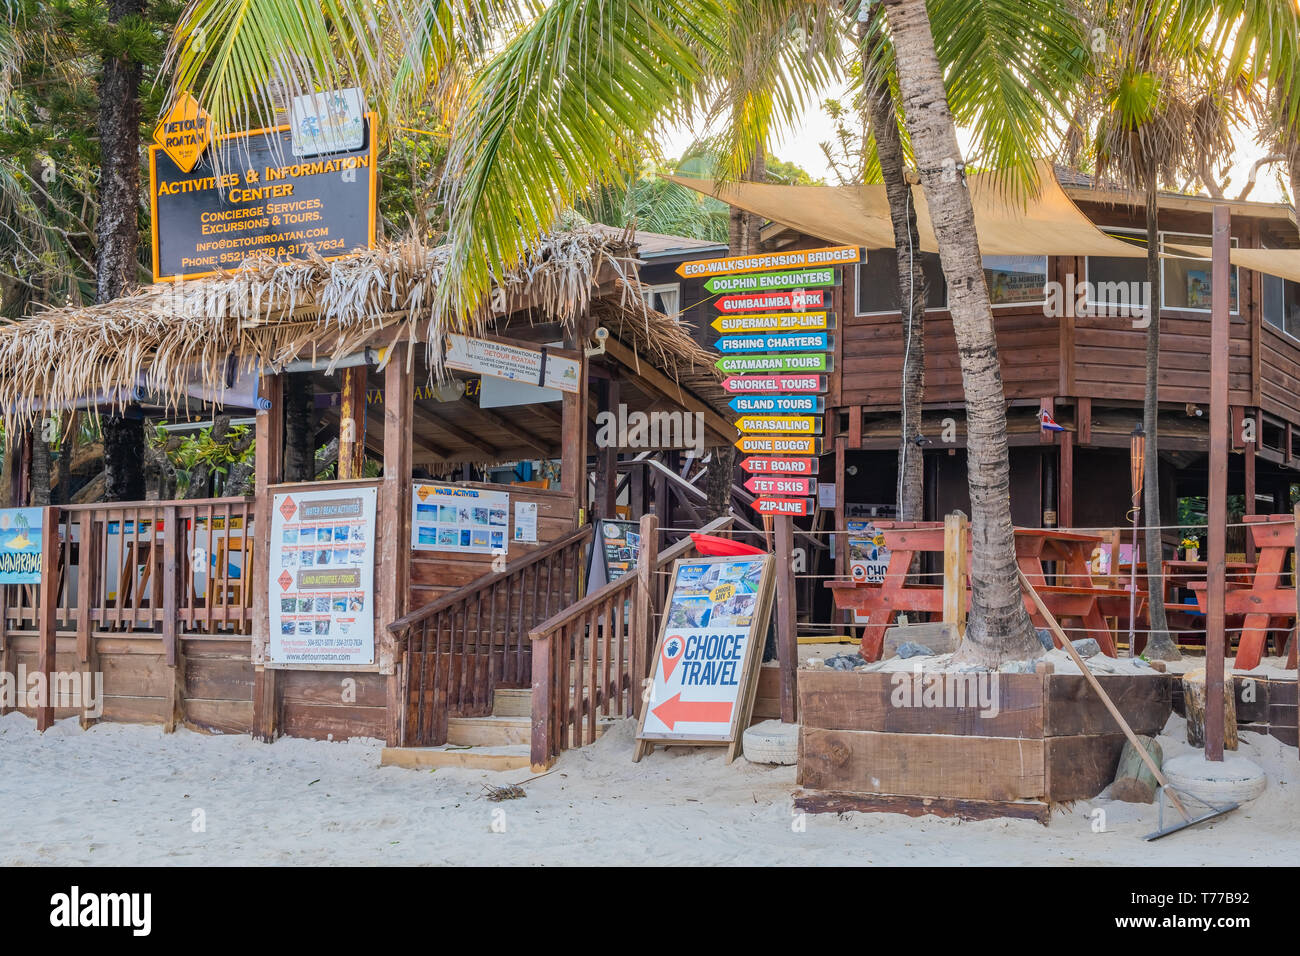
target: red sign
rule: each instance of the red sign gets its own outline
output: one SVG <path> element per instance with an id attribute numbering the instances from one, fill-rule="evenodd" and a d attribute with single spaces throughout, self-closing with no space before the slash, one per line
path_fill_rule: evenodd
<path id="1" fill-rule="evenodd" d="M 297 506 L 294 502 L 291 496 L 286 496 L 281 506 L 280 510 L 286 521 L 291 520 L 296 512 Z"/>
<path id="2" fill-rule="evenodd" d="M 754 501 L 751 507 L 760 514 L 767 515 L 806 516 L 812 514 L 814 509 L 814 501 L 810 498 L 776 498 L 764 497 Z"/>
<path id="3" fill-rule="evenodd" d="M 714 304 L 721 312 L 732 312 L 792 311 L 822 309 L 824 304 L 824 289 L 799 289 L 786 291 L 728 295 L 723 297 Z"/>
<path id="4" fill-rule="evenodd" d="M 814 457 L 804 458 L 748 457 L 741 461 L 741 467 L 748 473 L 758 475 L 818 475 L 818 459 Z"/>
<path id="5" fill-rule="evenodd" d="M 788 393 L 806 394 L 827 392 L 827 379 L 826 375 L 808 374 L 771 374 L 761 375 L 728 376 L 722 383 L 725 390 L 732 394 Z"/>
<path id="6" fill-rule="evenodd" d="M 816 479 L 803 477 L 761 476 L 750 477 L 743 486 L 755 495 L 784 495 L 805 496 L 814 494 L 816 489 Z"/>

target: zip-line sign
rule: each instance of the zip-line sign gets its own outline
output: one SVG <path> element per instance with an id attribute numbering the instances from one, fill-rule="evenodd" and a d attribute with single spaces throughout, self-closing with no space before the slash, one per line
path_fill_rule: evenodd
<path id="1" fill-rule="evenodd" d="M 814 509 L 814 502 L 812 498 L 776 498 L 765 497 L 756 499 L 750 506 L 761 515 L 782 515 L 803 517 L 812 514 Z"/>
<path id="2" fill-rule="evenodd" d="M 712 323 L 712 328 L 723 334 L 773 332 L 796 332 L 826 330 L 834 328 L 834 317 L 826 311 L 812 312 L 769 313 L 730 315 L 720 315 Z"/>

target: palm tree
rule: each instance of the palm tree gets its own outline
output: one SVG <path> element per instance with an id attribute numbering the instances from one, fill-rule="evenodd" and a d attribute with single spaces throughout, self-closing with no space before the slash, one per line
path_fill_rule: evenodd
<path id="1" fill-rule="evenodd" d="M 959 353 L 967 412 L 968 481 L 972 513 L 972 601 L 966 634 L 958 654 L 963 661 L 993 666 L 1004 660 L 1037 656 L 1042 651 L 1024 604 L 1018 580 L 1009 494 L 1009 465 L 1003 389 L 991 307 L 984 278 L 971 199 L 966 187 L 964 166 L 924 0 L 902 0 L 886 6 L 907 130 L 920 162 L 919 171 L 949 288 L 949 306 Z"/>
<path id="2" fill-rule="evenodd" d="M 1145 204 L 1148 291 L 1143 422 L 1146 438 L 1144 504 L 1149 529 L 1161 526 L 1158 425 L 1160 323 L 1162 298 L 1158 195 L 1160 184 L 1186 177 L 1205 180 L 1218 159 L 1233 152 L 1232 127 L 1243 118 L 1238 99 L 1245 88 L 1242 75 L 1225 76 L 1222 46 L 1213 39 L 1216 26 L 1222 26 L 1213 3 L 1176 3 L 1171 0 L 1108 0 L 1095 6 L 1095 35 L 1104 39 L 1091 61 L 1088 85 L 1079 110 L 1080 125 L 1100 183 L 1108 177 L 1142 194 Z M 1146 655 L 1171 660 L 1180 655 L 1168 628 L 1161 565 L 1164 556 L 1158 529 L 1144 535 L 1144 556 L 1148 577 L 1150 627 Z"/>

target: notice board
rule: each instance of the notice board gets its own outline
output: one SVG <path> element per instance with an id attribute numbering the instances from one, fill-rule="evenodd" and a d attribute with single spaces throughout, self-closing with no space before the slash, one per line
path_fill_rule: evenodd
<path id="1" fill-rule="evenodd" d="M 634 760 L 639 760 L 651 744 L 726 745 L 728 763 L 737 755 L 752 711 L 759 668 L 772 607 L 774 556 L 762 555 L 681 559 L 675 562 L 652 664 L 652 682 L 639 724 Z"/>
<path id="2" fill-rule="evenodd" d="M 273 495 L 268 583 L 270 627 L 268 657 L 272 664 L 347 668 L 375 663 L 374 618 L 374 565 L 377 489 L 373 487 L 329 487 L 318 490 L 296 490 Z"/>

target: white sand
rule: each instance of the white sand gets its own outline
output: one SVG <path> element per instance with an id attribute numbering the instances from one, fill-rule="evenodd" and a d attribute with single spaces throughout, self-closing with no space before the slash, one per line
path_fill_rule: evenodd
<path id="1" fill-rule="evenodd" d="M 69 719 L 40 736 L 29 718 L 13 713 L 0 719 L 0 865 L 61 864 L 618 864 L 674 863 L 835 864 L 1291 864 L 1300 852 L 1300 815 L 1294 813 L 1300 774 L 1297 752 L 1268 737 L 1242 733 L 1242 752 L 1268 771 L 1269 786 L 1262 798 L 1221 820 L 1147 845 L 1140 837 L 1154 828 L 1155 807 L 1098 800 L 1055 814 L 1050 828 L 1028 821 L 960 821 L 890 814 L 808 815 L 803 833 L 792 827 L 795 769 L 725 764 L 719 751 L 677 748 L 648 755 L 638 766 L 630 761 L 633 726 L 624 720 L 593 746 L 563 755 L 550 775 L 528 782 L 529 772 L 415 771 L 379 766 L 379 742 L 327 743 L 285 738 L 269 746 L 242 736 L 210 737 L 183 730 L 165 736 L 160 728 L 103 723 L 84 733 Z M 483 783 L 499 786 L 523 781 L 527 798 L 495 804 L 481 797 Z M 1174 716 L 1161 742 L 1168 756 L 1187 750 L 1182 721 Z M 206 832 L 192 832 L 193 810 L 205 811 Z M 1105 831 L 1093 832 L 1092 809 L 1105 810 Z M 505 833 L 491 830 L 495 810 L 504 811 Z"/>

